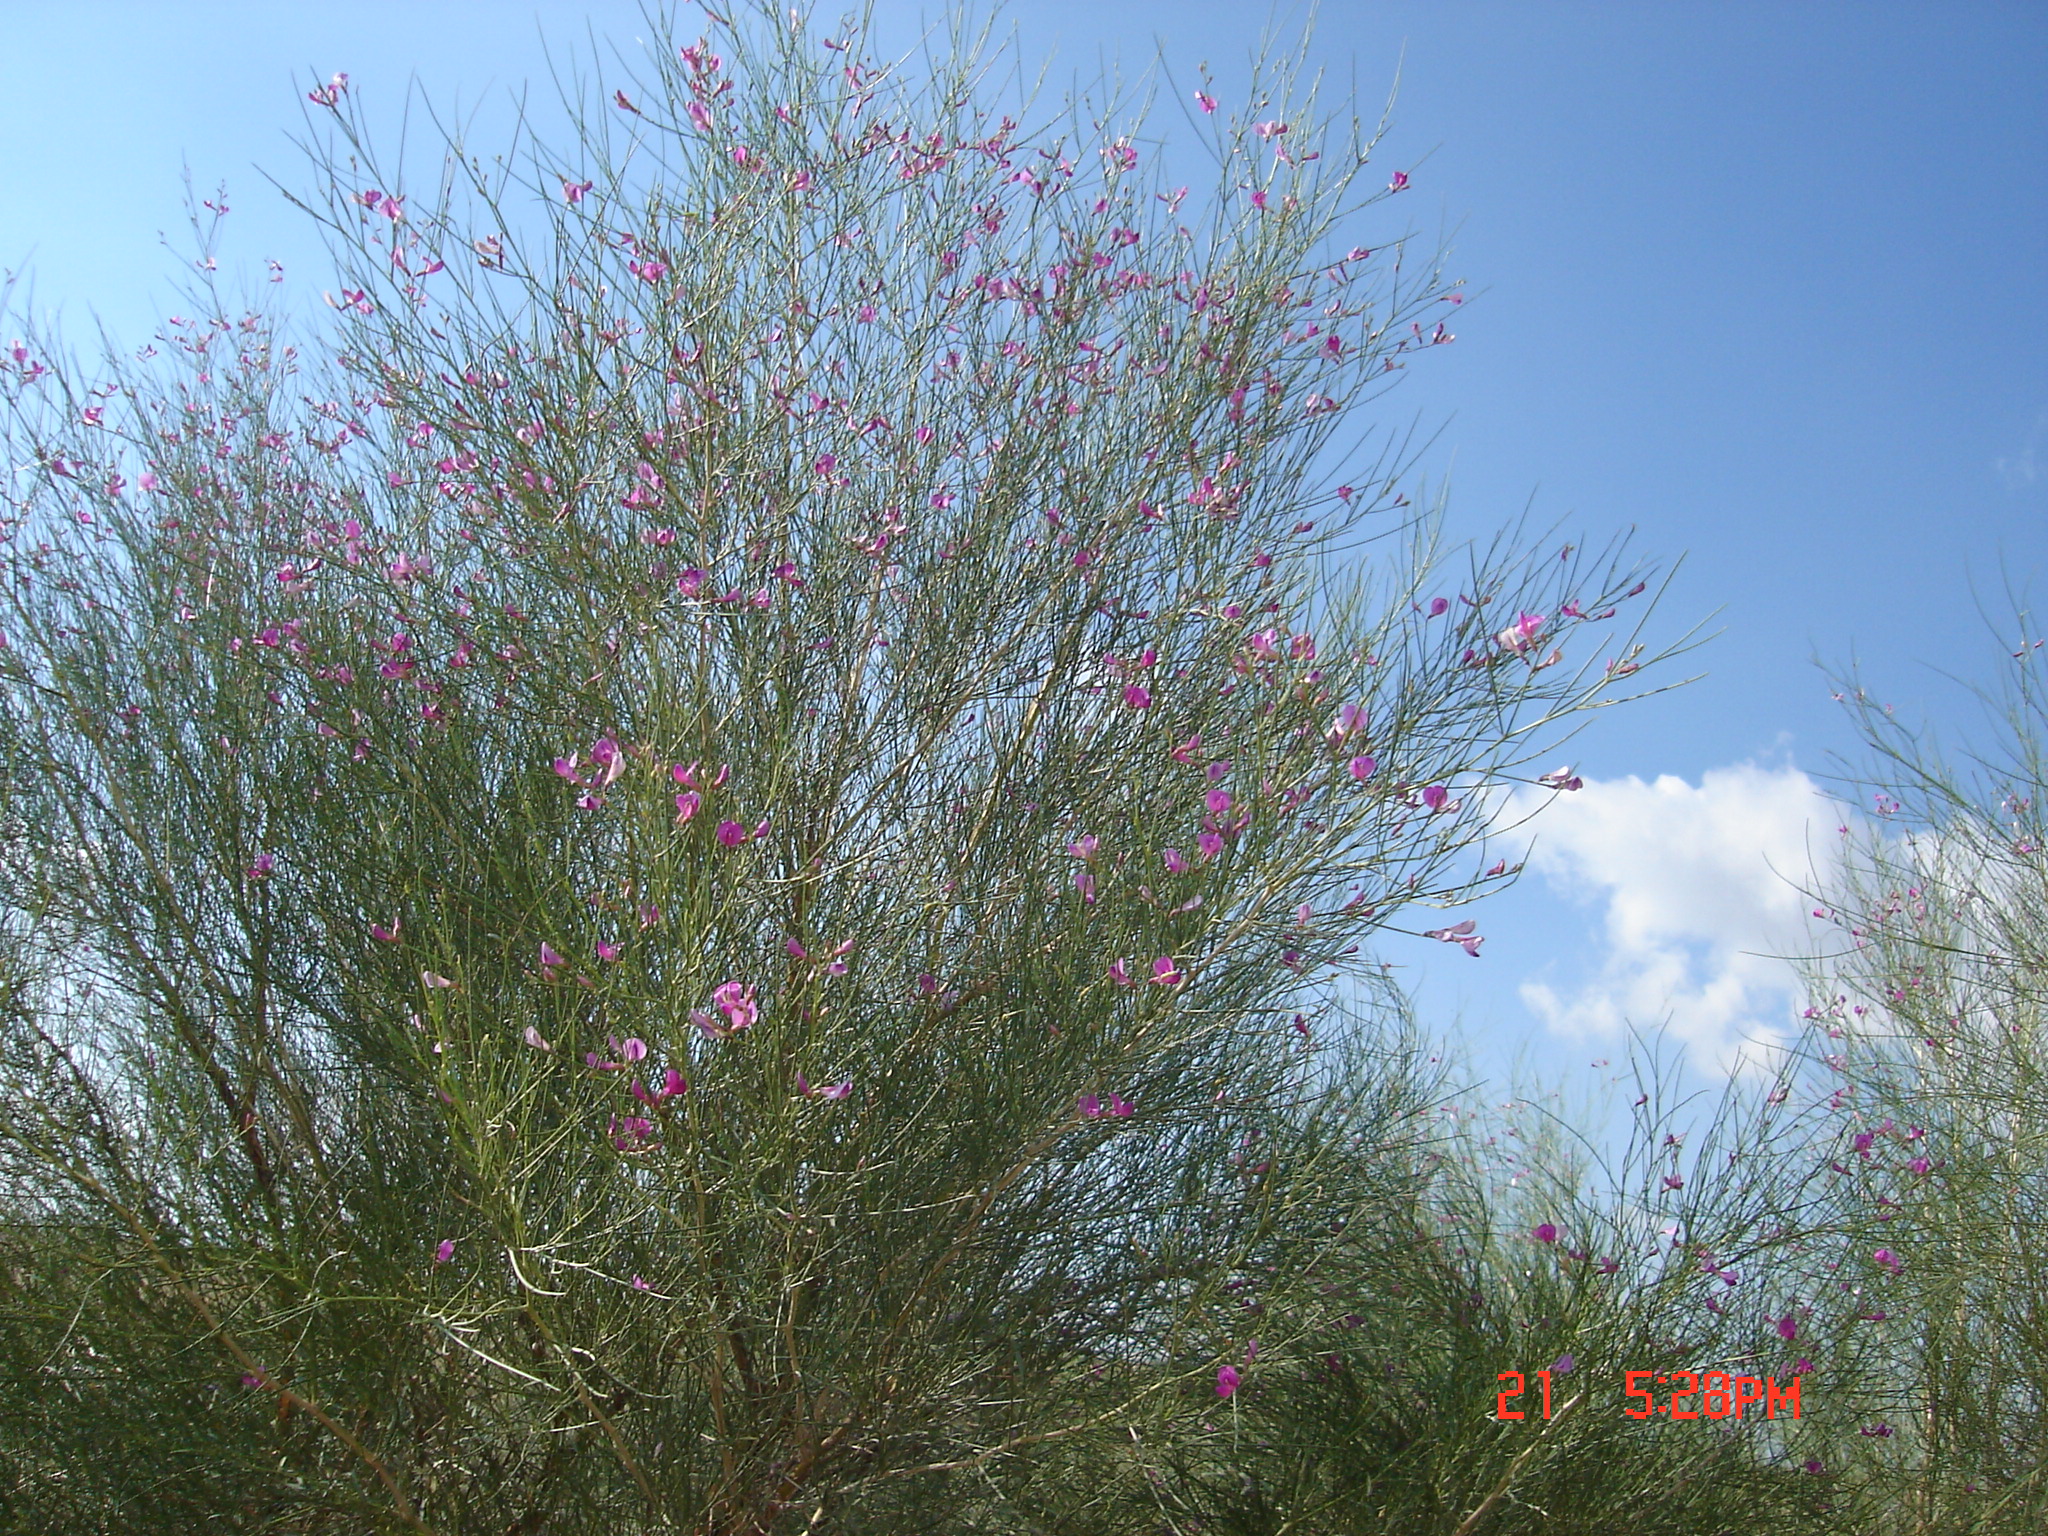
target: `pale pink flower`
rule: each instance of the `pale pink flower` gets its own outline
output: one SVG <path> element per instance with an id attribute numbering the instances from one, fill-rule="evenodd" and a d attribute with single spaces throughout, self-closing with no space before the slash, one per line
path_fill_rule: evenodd
<path id="1" fill-rule="evenodd" d="M 1425 931 L 1423 937 L 1457 945 L 1463 948 L 1468 955 L 1478 958 L 1480 945 L 1484 943 L 1484 937 L 1475 934 L 1476 922 L 1468 919 L 1456 925 L 1436 930 Z"/>

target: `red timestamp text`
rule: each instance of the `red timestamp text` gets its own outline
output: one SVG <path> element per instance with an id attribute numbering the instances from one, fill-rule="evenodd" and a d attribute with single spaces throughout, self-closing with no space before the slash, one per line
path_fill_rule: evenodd
<path id="1" fill-rule="evenodd" d="M 1640 1420 L 1662 1415 L 1674 1420 L 1743 1418 L 1746 1409 L 1762 1407 L 1764 1417 L 1774 1419 L 1784 1410 L 1793 1420 L 1800 1417 L 1800 1390 L 1803 1377 L 1796 1375 L 1782 1389 L 1774 1377 L 1736 1375 L 1720 1370 L 1706 1372 L 1637 1370 L 1625 1372 L 1624 1413 Z M 1503 1371 L 1496 1380 L 1510 1384 L 1497 1395 L 1496 1419 L 1552 1418 L 1552 1370 L 1530 1372 L 1537 1384 L 1541 1405 L 1510 1406 L 1530 1390 L 1523 1372 Z M 1669 1388 L 1667 1399 L 1659 1403 L 1656 1388 Z"/>

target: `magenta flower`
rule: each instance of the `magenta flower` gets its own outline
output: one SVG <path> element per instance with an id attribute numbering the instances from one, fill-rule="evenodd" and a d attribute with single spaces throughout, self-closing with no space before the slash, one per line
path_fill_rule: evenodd
<path id="1" fill-rule="evenodd" d="M 687 822 L 694 817 L 701 806 L 701 796 L 695 789 L 675 795 L 675 802 L 677 809 L 677 820 L 679 824 Z"/>
<path id="2" fill-rule="evenodd" d="M 1903 1268 L 1902 1260 L 1889 1248 L 1878 1248 L 1872 1255 L 1873 1261 L 1893 1274 L 1899 1273 Z"/>
<path id="3" fill-rule="evenodd" d="M 1150 691 L 1143 686 L 1135 683 L 1127 686 L 1124 691 L 1124 701 L 1129 708 L 1136 710 L 1144 710 L 1150 707 L 1152 701 Z"/>
<path id="4" fill-rule="evenodd" d="M 1077 1100 L 1077 1111 L 1083 1119 L 1098 1119 L 1102 1113 L 1102 1106 L 1099 1097 L 1093 1094 L 1082 1094 Z"/>
<path id="5" fill-rule="evenodd" d="M 1161 956 L 1156 958 L 1153 964 L 1153 973 L 1151 980 L 1153 984 L 1170 987 L 1176 987 L 1182 984 L 1184 977 L 1170 956 Z"/>
<path id="6" fill-rule="evenodd" d="M 274 872 L 274 858 L 270 853 L 266 852 L 258 855 L 244 873 L 251 880 L 267 877 Z"/>
<path id="7" fill-rule="evenodd" d="M 1107 1113 L 1116 1118 L 1129 1118 L 1134 1110 L 1131 1103 L 1112 1091 L 1109 1098 Z"/>
<path id="8" fill-rule="evenodd" d="M 1410 184 L 1407 173 L 1400 171 L 1395 171 L 1390 179 L 1389 192 L 1397 192 L 1408 188 Z"/>
<path id="9" fill-rule="evenodd" d="M 370 928 L 370 933 L 373 939 L 383 942 L 394 943 L 399 940 L 401 924 L 400 920 L 395 919 L 388 929 L 373 923 Z"/>
<path id="10" fill-rule="evenodd" d="M 736 848 L 747 841 L 747 830 L 734 820 L 726 819 L 719 823 L 716 833 L 718 842 L 728 848 Z"/>
<path id="11" fill-rule="evenodd" d="M 1065 850 L 1070 856 L 1084 860 L 1092 860 L 1098 848 L 1098 838 L 1090 833 L 1080 837 Z"/>
<path id="12" fill-rule="evenodd" d="M 1421 801 L 1432 812 L 1440 812 L 1444 810 L 1448 801 L 1448 790 L 1439 784 L 1425 787 L 1421 792 Z"/>
<path id="13" fill-rule="evenodd" d="M 622 955 L 622 946 L 605 941 L 598 941 L 596 945 L 596 952 L 599 958 L 606 962 L 616 962 Z"/>
<path id="14" fill-rule="evenodd" d="M 758 1008 L 755 1001 L 754 988 L 745 986 L 735 980 L 730 980 L 713 991 L 713 1003 L 725 1016 L 728 1028 L 733 1032 L 751 1027 L 758 1020 Z"/>
<path id="15" fill-rule="evenodd" d="M 448 1262 L 452 1257 L 455 1245 L 454 1240 L 450 1238 L 441 1240 L 434 1252 L 434 1263 L 439 1264 Z"/>
<path id="16" fill-rule="evenodd" d="M 1351 736 L 1365 732 L 1368 722 L 1368 713 L 1363 705 L 1347 704 L 1340 707 L 1324 735 L 1332 746 L 1340 745 Z"/>
<path id="17" fill-rule="evenodd" d="M 1436 930 L 1424 931 L 1423 937 L 1457 945 L 1463 948 L 1467 954 L 1475 958 L 1479 957 L 1479 949 L 1485 938 L 1475 933 L 1476 921 L 1468 919 L 1456 925 Z"/>
<path id="18" fill-rule="evenodd" d="M 593 764 L 603 769 L 602 786 L 608 786 L 617 780 L 625 770 L 626 763 L 624 754 L 614 739 L 608 735 L 598 739 L 591 749 Z"/>
<path id="19" fill-rule="evenodd" d="M 1228 791 L 1220 788 L 1214 788 L 1205 793 L 1205 804 L 1211 814 L 1220 817 L 1229 811 L 1232 803 L 1232 798 Z"/>
<path id="20" fill-rule="evenodd" d="M 565 964 L 566 960 L 545 941 L 541 941 L 539 948 L 539 962 L 543 969 L 550 971 Z"/>
<path id="21" fill-rule="evenodd" d="M 1348 765 L 1349 772 L 1356 780 L 1363 781 L 1371 777 L 1378 767 L 1374 757 L 1367 755 L 1361 755 L 1351 759 Z"/>
<path id="22" fill-rule="evenodd" d="M 657 1094 L 658 1099 L 665 1099 L 680 1096 L 688 1092 L 689 1084 L 675 1067 L 669 1067 L 665 1071 L 662 1085 Z"/>
<path id="23" fill-rule="evenodd" d="M 629 1063 L 637 1063 L 646 1057 L 648 1049 L 644 1041 L 637 1037 L 628 1037 L 619 1047 L 623 1060 Z"/>
<path id="24" fill-rule="evenodd" d="M 1789 1312 L 1776 1321 L 1776 1330 L 1781 1338 L 1787 1341 L 1795 1340 L 1797 1335 L 1797 1326 L 1794 1314 Z"/>
<path id="25" fill-rule="evenodd" d="M 1167 847 L 1162 850 L 1163 862 L 1169 871 L 1177 874 L 1186 873 L 1190 867 L 1187 861 L 1176 848 Z"/>
<path id="26" fill-rule="evenodd" d="M 1241 1379 L 1239 1372 L 1232 1366 L 1226 1364 L 1219 1369 L 1217 1377 L 1217 1393 L 1219 1397 L 1228 1398 L 1238 1389 Z"/>
<path id="27" fill-rule="evenodd" d="M 1109 975 L 1119 986 L 1128 987 L 1135 986 L 1136 982 L 1129 972 L 1126 961 L 1120 958 L 1109 967 Z"/>
<path id="28" fill-rule="evenodd" d="M 1557 1242 L 1558 1234 L 1556 1226 L 1548 1222 L 1537 1225 L 1533 1230 L 1532 1235 L 1537 1242 L 1549 1244 Z"/>
<path id="29" fill-rule="evenodd" d="M 1518 617 L 1516 622 L 1495 636 L 1496 643 L 1511 653 L 1521 654 L 1536 643 L 1545 620 L 1545 615 L 1523 612 Z"/>

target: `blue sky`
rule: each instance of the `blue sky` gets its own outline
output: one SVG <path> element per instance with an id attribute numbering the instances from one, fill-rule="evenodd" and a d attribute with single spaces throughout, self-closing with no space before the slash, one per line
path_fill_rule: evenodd
<path id="1" fill-rule="evenodd" d="M 1604 717 L 1575 748 L 1588 787 L 1560 817 L 1529 880 L 1476 912 L 1490 938 L 1482 961 L 1422 941 L 1390 940 L 1437 1024 L 1461 1014 L 1493 1066 L 1522 1044 L 1563 1065 L 1614 1055 L 1600 1029 L 1670 1008 L 1701 1064 L 1788 1004 L 1781 973 L 1743 954 L 1794 937 L 1798 906 L 1760 865 L 1798 863 L 1809 823 L 1833 836 L 1807 778 L 1850 742 L 1814 659 L 1861 662 L 1876 691 L 1907 715 L 1956 730 L 1967 715 L 1944 671 L 1988 681 L 2002 657 L 1979 611 L 2007 615 L 2006 583 L 2037 589 L 2048 527 L 2048 9 L 2036 4 L 1352 3 L 1323 6 L 1315 51 L 1375 114 L 1399 67 L 1402 90 L 1385 162 L 1414 168 L 1402 214 L 1425 236 L 1454 235 L 1452 269 L 1473 285 L 1455 345 L 1427 356 L 1382 408 L 1442 432 L 1424 467 L 1450 479 L 1453 527 L 1483 534 L 1530 508 L 1589 540 L 1632 526 L 1643 551 L 1685 563 L 1664 612 L 1671 629 L 1711 618 L 1697 685 Z M 59 309 L 80 338 L 95 312 L 119 338 L 140 340 L 170 308 L 177 265 L 157 237 L 182 225 L 181 173 L 231 189 L 230 268 L 280 256 L 301 295 L 318 295 L 318 244 L 255 167 L 303 184 L 293 132 L 309 74 L 342 70 L 389 113 L 415 75 L 438 103 L 490 104 L 528 78 L 547 92 L 541 36 L 579 46 L 588 28 L 627 47 L 645 30 L 632 4 L 81 3 L 7 7 L 0 88 L 0 266 L 29 273 L 37 309 Z M 1008 11 L 1029 56 L 1057 49 L 1056 81 L 1115 56 L 1132 73 L 1163 55 L 1183 86 L 1203 59 L 1229 90 L 1266 16 L 1240 3 L 1031 0 Z M 918 10 L 884 4 L 885 29 L 906 36 Z"/>

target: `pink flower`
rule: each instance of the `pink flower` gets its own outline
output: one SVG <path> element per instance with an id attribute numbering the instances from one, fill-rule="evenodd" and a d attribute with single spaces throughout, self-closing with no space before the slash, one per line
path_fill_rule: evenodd
<path id="1" fill-rule="evenodd" d="M 1369 718 L 1365 706 L 1357 704 L 1347 704 L 1340 707 L 1324 735 L 1332 746 L 1340 745 L 1352 735 L 1362 733 L 1366 730 Z"/>
<path id="2" fill-rule="evenodd" d="M 1102 1115 L 1102 1106 L 1099 1097 L 1093 1094 L 1082 1094 L 1077 1101 L 1077 1111 L 1083 1119 L 1096 1119 Z"/>
<path id="3" fill-rule="evenodd" d="M 1521 654 L 1535 644 L 1545 620 L 1545 615 L 1523 612 L 1514 623 L 1495 636 L 1496 643 L 1511 653 Z"/>
<path id="4" fill-rule="evenodd" d="M 550 946 L 546 941 L 542 941 L 539 948 L 539 962 L 543 969 L 550 970 L 565 964 L 565 959 Z"/>
<path id="5" fill-rule="evenodd" d="M 1136 982 L 1129 972 L 1126 962 L 1122 959 L 1117 959 L 1109 968 L 1109 975 L 1119 986 L 1128 987 L 1135 986 Z"/>
<path id="6" fill-rule="evenodd" d="M 646 1057 L 648 1049 L 644 1041 L 637 1037 L 629 1037 L 618 1047 L 625 1063 L 637 1063 Z"/>
<path id="7" fill-rule="evenodd" d="M 252 880 L 267 877 L 274 872 L 274 857 L 266 852 L 257 856 L 245 872 L 246 876 Z"/>
<path id="8" fill-rule="evenodd" d="M 1218 1369 L 1216 1391 L 1220 1397 L 1227 1398 L 1233 1395 L 1240 1385 L 1241 1377 L 1236 1368 L 1227 1364 Z"/>
<path id="9" fill-rule="evenodd" d="M 1371 777 L 1377 768 L 1376 759 L 1368 755 L 1361 755 L 1351 759 L 1347 769 L 1355 780 L 1363 781 Z"/>
<path id="10" fill-rule="evenodd" d="M 1537 1242 L 1549 1244 L 1556 1243 L 1558 1236 L 1558 1231 L 1554 1224 L 1546 1222 L 1538 1225 L 1533 1229 L 1532 1236 Z"/>
<path id="11" fill-rule="evenodd" d="M 1797 1324 L 1793 1313 L 1789 1312 L 1776 1321 L 1776 1330 L 1781 1338 L 1787 1341 L 1796 1340 L 1797 1332 Z"/>
<path id="12" fill-rule="evenodd" d="M 1433 813 L 1444 811 L 1448 801 L 1448 790 L 1442 785 L 1433 785 L 1422 789 L 1420 798 L 1423 804 Z"/>
<path id="13" fill-rule="evenodd" d="M 1127 706 L 1135 710 L 1149 709 L 1152 701 L 1149 690 L 1138 684 L 1131 684 L 1124 689 L 1124 699 Z"/>
<path id="14" fill-rule="evenodd" d="M 1214 97 L 1203 91 L 1197 89 L 1194 93 L 1194 99 L 1201 110 L 1206 114 L 1213 114 L 1216 110 L 1217 104 Z"/>
<path id="15" fill-rule="evenodd" d="M 618 960 L 622 953 L 622 946 L 605 941 L 598 941 L 596 945 L 596 952 L 600 960 L 610 963 Z"/>
<path id="16" fill-rule="evenodd" d="M 1583 787 L 1583 780 L 1573 774 L 1569 765 L 1539 776 L 1537 782 L 1557 790 L 1566 791 L 1577 791 Z"/>
<path id="17" fill-rule="evenodd" d="M 733 1031 L 749 1028 L 757 1021 L 758 1011 L 753 988 L 745 986 L 735 980 L 730 980 L 714 990 L 713 1003 L 725 1016 L 728 1028 Z"/>
<path id="18" fill-rule="evenodd" d="M 662 1086 L 658 1092 L 657 1097 L 663 1099 L 680 1096 L 688 1092 L 689 1084 L 675 1067 L 668 1067 L 665 1072 Z"/>
<path id="19" fill-rule="evenodd" d="M 1210 813 L 1217 816 L 1221 816 L 1228 812 L 1232 803 L 1232 798 L 1228 791 L 1218 788 L 1208 790 L 1205 796 L 1205 803 Z"/>
<path id="20" fill-rule="evenodd" d="M 601 786 L 608 786 L 617 780 L 625 770 L 626 764 L 624 754 L 614 739 L 608 736 L 599 738 L 591 750 L 593 764 L 604 769 Z"/>
<path id="21" fill-rule="evenodd" d="M 1084 860 L 1093 860 L 1100 842 L 1095 835 L 1087 834 L 1078 838 L 1066 848 L 1066 852 L 1072 857 Z"/>
<path id="22" fill-rule="evenodd" d="M 1153 974 L 1151 978 L 1153 984 L 1170 987 L 1176 987 L 1182 984 L 1184 977 L 1170 956 L 1161 955 L 1153 963 Z"/>
<path id="23" fill-rule="evenodd" d="M 420 972 L 422 985 L 429 989 L 446 989 L 453 988 L 456 984 L 451 980 L 433 971 L 429 970 Z"/>
<path id="24" fill-rule="evenodd" d="M 434 1263 L 439 1264 L 446 1263 L 452 1258 L 455 1244 L 452 1238 L 441 1240 L 434 1252 Z"/>
<path id="25" fill-rule="evenodd" d="M 401 924 L 401 920 L 395 919 L 388 929 L 378 924 L 371 924 L 370 931 L 372 938 L 381 942 L 394 943 L 399 940 Z"/>
<path id="26" fill-rule="evenodd" d="M 523 1033 L 523 1039 L 528 1046 L 543 1052 L 551 1052 L 553 1048 L 541 1035 L 536 1027 L 532 1025 L 527 1025 Z"/>
<path id="27" fill-rule="evenodd" d="M 717 840 L 725 847 L 736 848 L 747 841 L 747 830 L 734 820 L 726 819 L 719 823 L 716 834 Z"/>
<path id="28" fill-rule="evenodd" d="M 1389 191 L 1396 192 L 1406 189 L 1410 185 L 1407 173 L 1400 171 L 1394 172 L 1389 184 Z"/>
<path id="29" fill-rule="evenodd" d="M 689 790 L 675 795 L 678 823 L 688 822 L 695 815 L 701 806 L 701 796 L 696 790 Z"/>
<path id="30" fill-rule="evenodd" d="M 594 185 L 589 179 L 581 183 L 573 183 L 564 177 L 561 183 L 564 197 L 571 205 L 578 204 Z"/>
<path id="31" fill-rule="evenodd" d="M 1459 924 L 1436 930 L 1425 931 L 1423 937 L 1461 946 L 1467 954 L 1475 958 L 1479 957 L 1479 948 L 1485 937 L 1475 934 L 1476 922 L 1469 919 Z"/>
<path id="32" fill-rule="evenodd" d="M 1878 1248 L 1872 1255 L 1874 1262 L 1894 1274 L 1899 1273 L 1903 1268 L 1902 1260 L 1889 1248 Z"/>
<path id="33" fill-rule="evenodd" d="M 1187 861 L 1176 848 L 1168 847 L 1162 849 L 1163 862 L 1169 871 L 1177 874 L 1186 873 L 1190 867 Z"/>

